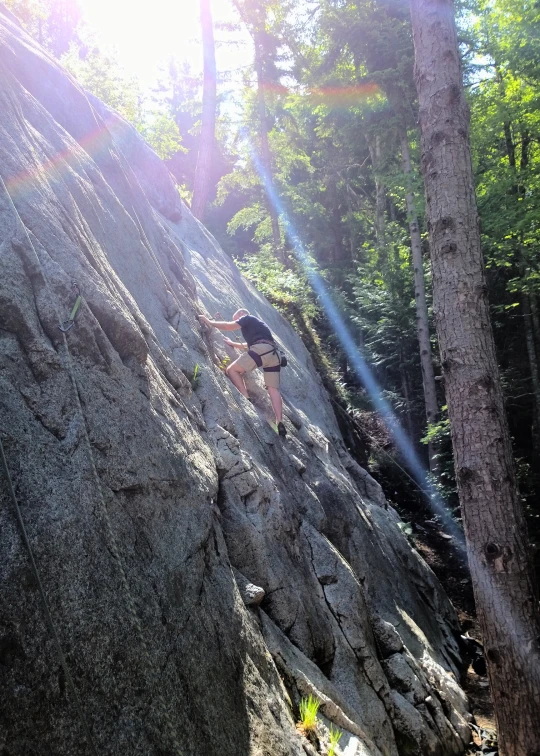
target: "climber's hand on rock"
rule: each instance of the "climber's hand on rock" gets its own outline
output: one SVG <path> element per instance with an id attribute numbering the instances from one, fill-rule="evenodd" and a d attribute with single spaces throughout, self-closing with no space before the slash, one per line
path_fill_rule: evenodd
<path id="1" fill-rule="evenodd" d="M 205 326 L 209 327 L 211 326 L 211 322 L 210 321 L 207 317 L 203 315 L 199 315 L 198 317 L 202 324 L 207 325 Z"/>
<path id="2" fill-rule="evenodd" d="M 224 341 L 226 345 L 233 347 L 231 348 L 236 348 L 238 347 L 238 343 L 226 337 L 224 337 Z"/>

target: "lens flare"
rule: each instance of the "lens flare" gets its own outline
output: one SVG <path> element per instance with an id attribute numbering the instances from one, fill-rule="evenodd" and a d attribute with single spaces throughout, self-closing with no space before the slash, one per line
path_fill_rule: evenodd
<path id="1" fill-rule="evenodd" d="M 270 201 L 280 217 L 290 244 L 296 258 L 302 266 L 321 304 L 350 363 L 366 389 L 373 404 L 382 417 L 415 482 L 427 498 L 434 512 L 441 520 L 449 534 L 453 536 L 456 543 L 460 549 L 464 550 L 463 533 L 449 513 L 441 497 L 428 477 L 425 469 L 412 443 L 403 429 L 390 405 L 383 397 L 381 389 L 356 344 L 344 320 L 327 289 L 325 282 L 312 263 L 273 185 L 271 177 L 262 163 L 245 130 L 242 133 L 247 143 L 252 159 Z"/>
<path id="2" fill-rule="evenodd" d="M 441 520 L 449 534 L 453 536 L 455 547 L 459 554 L 467 559 L 474 579 L 474 591 L 476 603 L 480 609 L 495 606 L 499 608 L 500 621 L 504 626 L 508 643 L 519 656 L 523 644 L 532 649 L 536 647 L 537 639 L 530 636 L 529 627 L 511 609 L 511 602 L 503 588 L 494 586 L 492 577 L 484 555 L 468 550 L 462 532 L 447 510 L 443 500 L 429 479 L 427 473 L 414 448 L 389 404 L 383 397 L 376 380 L 354 341 L 352 336 L 328 291 L 324 281 L 313 265 L 301 241 L 292 224 L 267 172 L 261 162 L 247 135 L 243 132 L 253 160 L 269 199 L 278 213 L 296 258 L 303 267 L 350 362 L 368 392 L 373 404 L 383 418 L 414 480 L 426 496 L 431 509 Z M 536 659 L 530 663 L 538 663 Z"/>

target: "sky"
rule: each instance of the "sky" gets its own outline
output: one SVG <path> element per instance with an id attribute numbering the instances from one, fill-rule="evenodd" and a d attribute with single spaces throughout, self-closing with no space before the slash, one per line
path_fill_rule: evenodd
<path id="1" fill-rule="evenodd" d="M 202 51 L 200 41 L 199 0 L 151 0 L 150 4 L 132 0 L 80 0 L 85 20 L 104 45 L 117 50 L 118 60 L 127 73 L 137 76 L 144 88 L 149 88 L 157 80 L 160 67 L 170 58 L 188 59 L 195 73 L 202 70 Z M 241 78 L 237 70 L 251 61 L 252 53 L 246 31 L 227 33 L 219 30 L 215 30 L 217 67 L 220 72 L 233 70 L 232 77 Z M 212 0 L 214 25 L 224 22 L 238 22 L 232 0 Z M 222 44 L 226 38 L 229 44 Z"/>

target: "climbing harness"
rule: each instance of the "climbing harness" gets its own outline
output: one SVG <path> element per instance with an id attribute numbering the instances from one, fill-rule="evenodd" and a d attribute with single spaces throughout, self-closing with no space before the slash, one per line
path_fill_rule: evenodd
<path id="1" fill-rule="evenodd" d="M 234 393 L 231 383 L 227 378 L 223 377 L 223 383 L 226 389 L 237 408 L 241 411 L 243 409 L 239 403 Z M 252 423 L 249 423 L 249 428 L 254 434 L 262 447 L 270 442 L 264 442 L 256 429 Z M 263 412 L 250 397 L 248 399 L 255 409 L 260 418 Z M 272 424 L 265 416 L 264 419 L 270 426 L 274 432 L 279 433 L 279 429 Z M 224 369 L 219 367 L 216 363 L 211 363 L 218 367 L 218 371 L 222 377 L 224 373 Z M 206 337 L 208 333 L 207 331 L 203 331 L 203 335 Z M 278 472 L 280 479 L 282 475 Z M 253 354 L 259 357 L 255 352 Z M 287 485 L 284 480 L 284 485 Z"/>
<path id="2" fill-rule="evenodd" d="M 82 297 L 80 289 L 76 281 L 72 281 L 72 288 L 76 295 L 76 299 L 68 319 L 64 321 L 56 327 L 61 331 L 66 334 L 73 327 L 75 322 L 75 318 L 79 308 L 82 301 Z"/>
<path id="3" fill-rule="evenodd" d="M 267 344 L 273 347 L 269 350 L 260 355 L 250 349 L 248 349 L 247 353 L 255 362 L 258 368 L 262 368 L 262 358 L 268 354 L 274 354 L 278 355 L 280 359 L 280 363 L 278 366 L 262 369 L 266 372 L 279 372 L 280 369 L 286 367 L 288 363 L 285 353 L 273 342 L 264 339 L 260 339 L 252 343 L 252 346 L 258 344 Z"/>
<path id="4" fill-rule="evenodd" d="M 259 354 L 251 349 L 247 349 L 247 353 L 253 360 L 258 368 L 262 368 L 264 372 L 272 373 L 275 372 L 280 372 L 281 368 L 281 357 L 280 360 L 280 365 L 269 367 L 263 367 L 263 357 L 270 354 L 274 354 L 278 355 L 278 350 L 276 345 L 269 341 L 261 339 L 254 342 L 251 346 L 259 344 L 269 344 L 272 348 L 261 354 Z"/>

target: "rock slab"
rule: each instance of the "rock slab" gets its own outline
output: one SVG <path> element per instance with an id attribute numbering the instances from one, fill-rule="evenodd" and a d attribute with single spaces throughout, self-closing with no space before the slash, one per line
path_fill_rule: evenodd
<path id="1" fill-rule="evenodd" d="M 80 704 L 78 709 L 46 623 L 34 573 L 19 530 L 4 476 L 0 482 L 0 755 L 5 756 L 76 756 L 93 753 L 116 755 L 295 756 L 314 750 L 295 728 L 300 698 L 311 693 L 321 700 L 320 743 L 330 723 L 344 731 L 343 753 L 376 756 L 462 754 L 468 740 L 466 699 L 456 682 L 459 665 L 456 617 L 436 578 L 400 532 L 397 513 L 386 506 L 379 485 L 348 456 L 330 403 L 305 347 L 284 319 L 248 283 L 182 203 L 166 167 L 126 122 L 80 88 L 5 12 L 0 14 L 0 433 L 14 487 L 48 605 Z M 266 321 L 290 356 L 284 382 L 288 438 L 282 442 L 264 419 L 271 410 L 259 375 L 249 377 L 259 411 L 233 391 L 217 365 L 228 352 L 220 334 L 203 332 L 195 316 L 202 311 L 230 316 L 241 304 Z M 73 307 L 75 281 L 84 298 L 73 328 L 64 336 L 58 327 Z"/>

